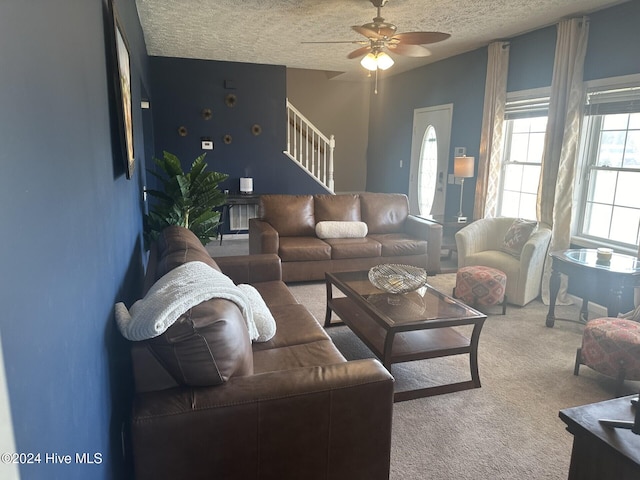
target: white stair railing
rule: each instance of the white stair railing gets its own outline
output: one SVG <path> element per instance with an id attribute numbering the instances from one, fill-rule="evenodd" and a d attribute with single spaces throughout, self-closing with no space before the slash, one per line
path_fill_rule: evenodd
<path id="1" fill-rule="evenodd" d="M 335 145 L 335 140 L 333 134 L 328 137 L 321 132 L 292 105 L 287 98 L 287 149 L 284 153 L 296 162 L 314 178 L 332 192 L 334 191 L 334 174 L 333 161 Z"/>

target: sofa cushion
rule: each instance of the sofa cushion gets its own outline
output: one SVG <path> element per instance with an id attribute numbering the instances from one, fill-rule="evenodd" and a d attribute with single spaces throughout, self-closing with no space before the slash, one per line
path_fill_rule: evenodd
<path id="1" fill-rule="evenodd" d="M 306 367 L 314 367 L 342 363 L 346 361 L 343 355 L 339 352 L 330 339 L 313 342 L 255 351 L 254 356 L 255 374 L 274 371 L 291 370 Z"/>
<path id="2" fill-rule="evenodd" d="M 365 193 L 360 194 L 361 218 L 368 226 L 369 234 L 388 233 L 393 233 L 403 231 L 405 221 L 409 213 L 409 207 L 407 195 L 401 194 L 372 193 Z"/>
<path id="3" fill-rule="evenodd" d="M 314 214 L 316 222 L 329 221 L 360 221 L 361 217 L 359 196 L 354 194 L 342 194 L 338 195 L 314 195 Z"/>
<path id="4" fill-rule="evenodd" d="M 273 281 L 253 283 L 253 285 L 261 295 L 267 305 L 272 311 L 274 307 L 284 305 L 297 304 L 298 302 L 294 295 L 291 292 L 284 282 L 277 280 L 279 281 Z"/>
<path id="5" fill-rule="evenodd" d="M 273 314 L 276 319 L 276 334 L 269 341 L 261 343 L 255 343 L 251 346 L 254 352 L 267 349 L 276 348 L 315 342 L 329 339 L 328 335 L 309 311 L 302 304 L 279 305 L 271 309 Z"/>
<path id="6" fill-rule="evenodd" d="M 315 235 L 314 201 L 312 195 L 262 195 L 260 198 L 260 217 L 271 225 L 278 233 L 281 237 L 294 236 L 311 236 Z"/>
<path id="7" fill-rule="evenodd" d="M 278 254 L 283 262 L 296 261 L 304 261 L 327 260 L 331 259 L 331 248 L 329 244 L 313 236 L 306 237 L 280 237 L 280 244 Z"/>
<path id="8" fill-rule="evenodd" d="M 402 233 L 391 233 L 387 234 L 377 234 L 368 236 L 382 245 L 381 250 L 381 255 L 384 257 L 427 254 L 428 241 L 415 238 Z"/>
<path id="9" fill-rule="evenodd" d="M 369 237 L 363 238 L 342 238 L 328 239 L 324 240 L 331 246 L 331 259 L 358 258 L 377 257 L 381 256 L 382 247 L 381 243 Z"/>
<path id="10" fill-rule="evenodd" d="M 367 223 L 355 221 L 323 221 L 317 223 L 315 228 L 316 236 L 321 239 L 342 238 L 362 238 L 366 236 L 368 231 Z"/>
<path id="11" fill-rule="evenodd" d="M 148 341 L 149 346 L 158 360 L 179 384 L 191 386 L 208 386 L 221 384 L 233 376 L 249 375 L 253 374 L 253 358 L 250 339 L 244 318 L 236 304 L 226 299 L 212 299 L 196 306 L 180 317 L 165 333 Z"/>

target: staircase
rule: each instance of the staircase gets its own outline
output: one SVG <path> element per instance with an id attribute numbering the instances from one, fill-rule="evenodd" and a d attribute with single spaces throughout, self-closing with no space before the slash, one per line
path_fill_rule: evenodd
<path id="1" fill-rule="evenodd" d="M 335 144 L 334 136 L 327 137 L 321 132 L 292 105 L 287 98 L 287 149 L 283 152 L 301 167 L 307 173 L 332 193 L 334 193 L 334 180 L 333 159 Z"/>

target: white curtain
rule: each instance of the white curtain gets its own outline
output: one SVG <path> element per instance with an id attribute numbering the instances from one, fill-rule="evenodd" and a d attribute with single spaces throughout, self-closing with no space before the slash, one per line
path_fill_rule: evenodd
<path id="1" fill-rule="evenodd" d="M 506 99 L 506 90 L 509 56 L 509 44 L 505 42 L 494 42 L 488 46 L 488 56 L 484 103 L 483 117 L 474 207 L 474 219 L 496 216 L 500 174 L 500 165 L 502 158 L 504 115 Z"/>
<path id="2" fill-rule="evenodd" d="M 588 38 L 589 23 L 587 17 L 563 20 L 558 25 L 558 30 L 551 90 L 548 119 L 537 203 L 537 214 L 539 222 L 552 226 L 552 235 L 549 251 L 568 249 L 570 245 L 574 178 L 580 137 L 580 127 L 583 114 L 584 97 L 583 86 L 583 70 Z M 549 280 L 551 273 L 551 259 L 547 257 L 542 283 L 542 298 L 545 303 L 549 303 Z M 566 278 L 563 278 L 557 304 L 569 303 L 566 298 Z"/>

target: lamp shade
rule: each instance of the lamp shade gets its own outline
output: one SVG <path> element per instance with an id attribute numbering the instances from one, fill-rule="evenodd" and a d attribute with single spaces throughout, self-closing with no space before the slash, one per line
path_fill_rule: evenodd
<path id="1" fill-rule="evenodd" d="M 360 63 L 366 69 L 371 71 L 375 71 L 377 68 L 377 63 L 376 56 L 373 52 L 369 52 L 365 57 L 363 57 Z"/>
<path id="2" fill-rule="evenodd" d="M 376 51 L 372 51 L 362 58 L 361 65 L 368 70 L 373 71 L 378 69 L 385 70 L 391 67 L 394 63 L 393 59 L 389 55 L 384 52 Z"/>
<path id="3" fill-rule="evenodd" d="M 384 52 L 380 52 L 377 56 L 377 65 L 379 69 L 384 70 L 385 70 L 391 67 L 394 63 L 393 59 L 387 54 Z"/>
<path id="4" fill-rule="evenodd" d="M 459 157 L 454 157 L 454 176 L 461 178 L 469 178 L 474 176 L 474 157 L 461 156 Z"/>

